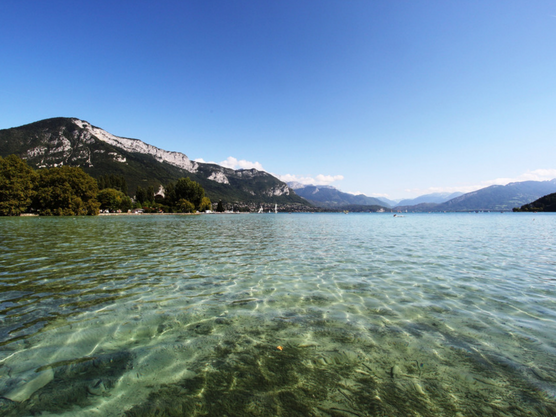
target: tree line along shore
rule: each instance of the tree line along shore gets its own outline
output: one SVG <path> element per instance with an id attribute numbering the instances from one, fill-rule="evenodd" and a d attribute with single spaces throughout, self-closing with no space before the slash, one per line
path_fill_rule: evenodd
<path id="1" fill-rule="evenodd" d="M 155 193 L 153 187 L 137 187 L 134 198 L 129 197 L 125 178 L 114 175 L 108 175 L 95 179 L 78 167 L 64 166 L 34 170 L 23 160 L 15 155 L 10 155 L 4 158 L 0 157 L 0 216 L 16 216 L 28 214 L 35 214 L 49 216 L 64 216 L 97 215 L 101 212 L 126 213 L 134 209 L 139 209 L 146 213 L 195 213 L 212 209 L 212 204 L 205 191 L 198 183 L 188 178 L 181 178 L 164 186 L 164 193 Z"/>
<path id="2" fill-rule="evenodd" d="M 149 214 L 189 214 L 214 210 L 216 212 L 246 212 L 274 210 L 274 205 L 270 206 L 254 202 L 212 203 L 200 184 L 186 177 L 169 182 L 156 191 L 153 186 L 137 186 L 132 199 L 125 178 L 114 174 L 103 175 L 95 179 L 80 168 L 67 166 L 34 169 L 16 155 L 10 155 L 4 158 L 0 157 L 0 216 L 39 215 L 56 216 L 95 215 L 101 214 L 139 212 Z M 281 205 L 281 211 L 296 212 L 335 212 L 339 211 L 362 212 L 380 212 L 380 206 L 349 206 L 333 209 L 296 204 Z M 545 196 L 531 203 L 513 209 L 514 212 L 552 212 L 556 211 L 556 193 Z"/>

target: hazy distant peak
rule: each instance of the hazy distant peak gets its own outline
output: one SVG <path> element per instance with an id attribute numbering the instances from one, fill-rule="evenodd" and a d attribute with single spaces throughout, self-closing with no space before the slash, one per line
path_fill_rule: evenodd
<path id="1" fill-rule="evenodd" d="M 320 189 L 330 189 L 337 190 L 335 187 L 328 185 L 303 184 L 295 181 L 291 181 L 286 184 L 291 188 L 295 190 L 297 189 L 301 189 L 309 187 L 314 187 Z"/>
<path id="2" fill-rule="evenodd" d="M 411 199 L 405 199 L 398 202 L 397 206 L 410 206 L 420 204 L 429 204 L 433 203 L 436 204 L 440 204 L 448 201 L 464 194 L 461 192 L 456 192 L 452 193 L 446 192 L 440 192 L 438 193 L 433 193 L 424 195 Z"/>
<path id="3" fill-rule="evenodd" d="M 295 181 L 290 181 L 292 182 L 287 182 L 287 184 L 290 188 L 294 190 L 299 189 L 301 189 L 305 187 L 306 185 L 300 183 Z"/>

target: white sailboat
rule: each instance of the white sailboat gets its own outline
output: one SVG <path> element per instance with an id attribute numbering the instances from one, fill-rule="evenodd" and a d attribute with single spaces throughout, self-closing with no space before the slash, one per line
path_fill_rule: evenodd
<path id="1" fill-rule="evenodd" d="M 275 204 L 275 213 L 278 213 L 277 208 L 277 204 Z"/>

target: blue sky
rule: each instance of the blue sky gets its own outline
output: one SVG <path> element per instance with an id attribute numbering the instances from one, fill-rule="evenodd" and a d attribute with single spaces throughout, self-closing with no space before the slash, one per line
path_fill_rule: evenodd
<path id="1" fill-rule="evenodd" d="M 45 118 L 64 116 L 81 118 L 116 135 L 137 138 L 163 149 L 183 152 L 193 159 L 228 163 L 237 167 L 258 166 L 282 178 L 333 185 L 344 191 L 399 198 L 410 197 L 434 191 L 462 191 L 515 180 L 556 178 L 556 1 L 442 0 L 382 1 L 336 0 L 275 0 L 107 1 L 5 0 L 0 3 L 0 128 L 14 127 Z"/>

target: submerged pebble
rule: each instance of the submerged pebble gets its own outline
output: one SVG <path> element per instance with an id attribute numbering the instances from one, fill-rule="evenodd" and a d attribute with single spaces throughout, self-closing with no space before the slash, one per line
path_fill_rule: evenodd
<path id="1" fill-rule="evenodd" d="M 395 365 L 390 368 L 390 375 L 392 378 L 399 377 L 401 374 L 402 373 L 400 367 L 397 365 Z"/>
<path id="2" fill-rule="evenodd" d="M 94 384 L 87 387 L 87 391 L 92 395 L 98 396 L 102 395 L 106 392 L 106 388 L 102 380 L 97 380 Z"/>

